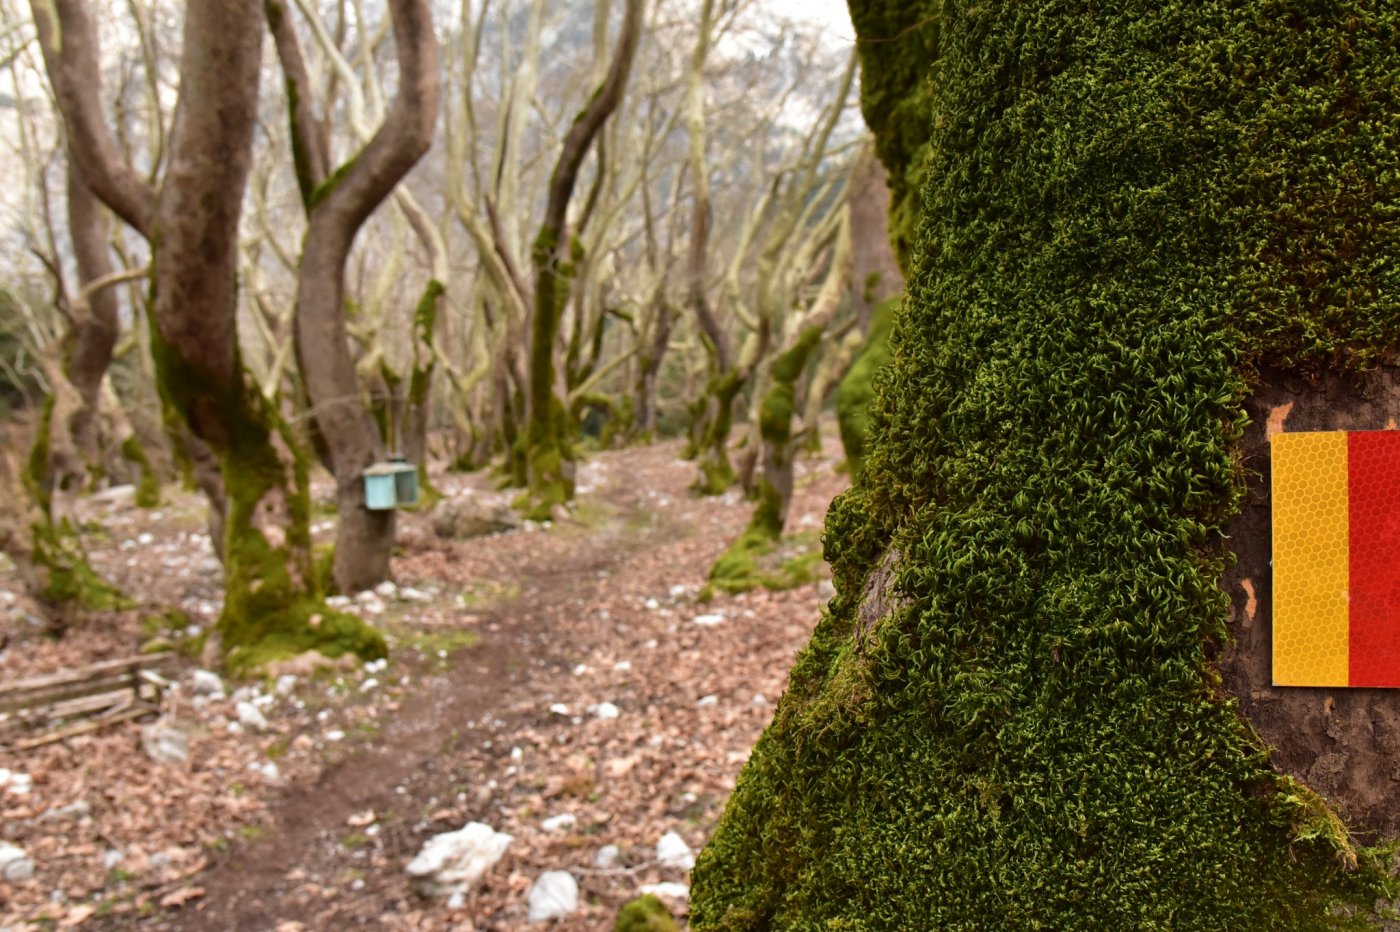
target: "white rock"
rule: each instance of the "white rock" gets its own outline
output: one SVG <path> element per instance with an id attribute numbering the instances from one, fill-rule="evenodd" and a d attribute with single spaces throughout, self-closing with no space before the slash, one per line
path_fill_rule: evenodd
<path id="1" fill-rule="evenodd" d="M 570 873 L 563 871 L 546 871 L 537 878 L 528 895 L 528 920 L 534 924 L 570 915 L 578 908 L 578 883 Z"/>
<path id="2" fill-rule="evenodd" d="M 392 598 L 398 593 L 398 587 L 391 581 L 386 580 L 375 587 L 374 592 L 378 595 L 384 598 Z"/>
<path id="3" fill-rule="evenodd" d="M 751 700 L 751 705 L 758 707 L 768 706 L 769 701 L 765 695 L 761 693 L 756 693 Z"/>
<path id="4" fill-rule="evenodd" d="M 241 734 L 243 731 L 243 726 L 236 721 L 229 721 L 226 725 L 226 732 L 229 734 Z"/>
<path id="5" fill-rule="evenodd" d="M 27 773 L 16 771 L 11 774 L 6 784 L 6 788 L 11 794 L 19 796 L 24 796 L 29 794 L 32 788 L 33 779 L 31 775 Z"/>
<path id="6" fill-rule="evenodd" d="M 523 759 L 523 752 L 521 748 L 517 746 L 513 746 L 510 752 L 510 758 L 513 762 L 520 763 Z"/>
<path id="7" fill-rule="evenodd" d="M 142 727 L 140 734 L 142 748 L 151 759 L 162 765 L 173 765 L 184 763 L 189 758 L 188 736 L 178 728 L 163 722 L 157 722 Z"/>
<path id="8" fill-rule="evenodd" d="M 647 598 L 644 603 L 644 607 L 652 611 L 659 609 L 660 605 L 659 601 L 654 598 Z"/>
<path id="9" fill-rule="evenodd" d="M 224 695 L 224 684 L 218 674 L 208 670 L 198 669 L 194 671 L 192 685 L 196 695 L 219 696 Z"/>
<path id="10" fill-rule="evenodd" d="M 327 741 L 336 742 L 342 741 L 345 737 L 345 732 L 338 729 L 333 729 L 326 732 L 325 737 Z"/>
<path id="11" fill-rule="evenodd" d="M 352 601 L 349 597 L 341 595 L 327 597 L 325 600 L 326 605 L 331 608 L 342 609 L 351 605 Z"/>
<path id="12" fill-rule="evenodd" d="M 621 672 L 629 672 L 632 668 L 632 662 L 625 660 L 616 662 L 613 666 L 614 671 Z"/>
<path id="13" fill-rule="evenodd" d="M 563 813 L 542 820 L 541 825 L 542 829 L 547 832 L 556 832 L 574 828 L 577 824 L 577 817 L 571 813 Z"/>
<path id="14" fill-rule="evenodd" d="M 676 584 L 670 587 L 669 592 L 671 598 L 676 599 L 685 595 L 687 591 L 686 585 Z"/>
<path id="15" fill-rule="evenodd" d="M 153 543 L 155 539 L 153 535 L 149 533 L 141 533 L 136 539 L 138 544 L 142 546 L 148 546 Z"/>
<path id="16" fill-rule="evenodd" d="M 688 901 L 689 895 L 689 889 L 687 885 L 674 882 L 663 882 L 643 885 L 639 890 L 640 895 L 651 894 L 661 898 L 679 901 Z"/>
<path id="17" fill-rule="evenodd" d="M 297 676 L 290 674 L 285 674 L 277 677 L 275 688 L 276 693 L 281 696 L 289 696 L 294 690 L 298 680 Z"/>
<path id="18" fill-rule="evenodd" d="M 616 719 L 620 716 L 620 711 L 616 705 L 610 702 L 602 702 L 594 707 L 594 712 L 599 719 Z"/>
<path id="19" fill-rule="evenodd" d="M 695 617 L 692 623 L 702 626 L 714 626 L 725 622 L 725 617 L 720 614 L 704 614 Z"/>
<path id="20" fill-rule="evenodd" d="M 280 772 L 275 763 L 269 761 L 257 768 L 265 781 L 270 782 L 275 782 L 280 779 Z"/>
<path id="21" fill-rule="evenodd" d="M 379 686 L 379 682 L 376 678 L 370 677 L 363 681 L 360 686 L 360 690 L 362 693 L 371 691 L 375 689 Z"/>
<path id="22" fill-rule="evenodd" d="M 113 848 L 106 851 L 103 856 L 103 865 L 105 870 L 111 870 L 120 864 L 124 858 L 124 854 L 121 850 Z"/>
<path id="23" fill-rule="evenodd" d="M 34 876 L 35 868 L 34 863 L 23 849 L 5 842 L 0 842 L 0 876 L 10 883 L 20 883 L 30 880 Z"/>
<path id="24" fill-rule="evenodd" d="M 268 726 L 268 721 L 260 710 L 250 702 L 237 703 L 236 710 L 238 721 L 243 727 L 259 731 L 265 730 Z"/>
<path id="25" fill-rule="evenodd" d="M 695 857 L 689 846 L 675 831 L 664 834 L 656 845 L 656 860 L 661 866 L 678 868 L 684 870 L 691 870 L 695 865 Z"/>
<path id="26" fill-rule="evenodd" d="M 621 863 L 621 852 L 619 847 L 615 845 L 606 845 L 598 850 L 594 859 L 594 866 L 601 870 L 610 870 L 615 868 Z"/>
<path id="27" fill-rule="evenodd" d="M 581 676 L 587 673 L 589 669 L 587 665 L 580 663 L 575 666 L 572 673 L 576 676 Z"/>
<path id="28" fill-rule="evenodd" d="M 432 600 L 432 596 L 427 592 L 411 587 L 404 587 L 399 590 L 398 596 L 401 600 L 413 602 L 428 602 Z"/>
<path id="29" fill-rule="evenodd" d="M 570 713 L 568 706 L 562 703 L 556 703 L 549 706 L 549 711 L 554 714 L 564 716 L 568 716 Z"/>
<path id="30" fill-rule="evenodd" d="M 718 698 L 714 695 L 706 695 L 697 701 L 696 705 L 701 708 L 714 706 L 718 704 Z"/>
<path id="31" fill-rule="evenodd" d="M 470 822 L 459 831 L 436 835 L 429 839 L 406 869 L 413 885 L 422 894 L 428 896 L 450 896 L 456 893 L 466 893 L 500 860 L 513 839 L 511 835 L 497 832 L 484 823 Z"/>

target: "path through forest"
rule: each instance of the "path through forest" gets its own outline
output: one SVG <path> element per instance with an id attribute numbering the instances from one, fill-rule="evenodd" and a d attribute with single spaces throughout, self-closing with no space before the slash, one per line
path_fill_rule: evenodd
<path id="1" fill-rule="evenodd" d="M 673 831 L 698 851 L 718 817 L 742 762 L 769 717 L 793 657 L 815 623 L 827 584 L 696 602 L 707 568 L 745 523 L 751 506 L 736 495 L 700 500 L 685 490 L 695 470 L 670 443 L 597 455 L 580 470 L 580 501 L 571 520 L 459 542 L 439 540 L 425 516 L 408 516 L 395 572 L 399 597 L 361 598 L 396 635 L 388 669 L 346 672 L 314 703 L 315 681 L 299 684 L 296 703 L 269 705 L 267 735 L 225 734 L 213 720 L 194 743 L 276 752 L 280 780 L 243 789 L 247 811 L 218 810 L 198 823 L 202 854 L 186 871 L 113 872 L 95 892 L 70 879 L 65 908 L 91 928 L 232 929 L 509 929 L 525 927 L 528 889 L 543 870 L 569 870 L 581 887 L 581 907 L 558 928 L 609 929 L 617 908 L 648 883 L 687 883 L 686 870 L 655 865 L 655 843 Z M 476 820 L 515 836 L 505 857 L 459 908 L 414 894 L 402 869 L 431 835 L 460 828 Z M 845 485 L 832 450 L 801 465 L 791 524 L 799 539 L 812 546 L 827 502 Z M 52 806 L 74 794 L 58 749 L 34 768 L 36 794 L 51 790 Z M 77 792 L 99 791 L 115 816 L 127 799 L 161 794 L 158 776 L 129 795 L 90 779 Z M 102 751 L 150 769 L 131 733 Z M 456 494 L 486 494 L 488 477 L 446 477 L 441 484 Z M 191 771 L 237 772 L 208 747 L 192 755 Z M 90 818 L 109 849 L 132 847 L 102 825 L 108 807 L 96 801 Z M 617 845 L 621 860 L 605 870 L 594 866 L 599 849 Z M 41 856 L 33 897 L 49 882 Z M 106 779 L 124 780 L 118 758 Z M 53 860 L 78 857 L 60 846 Z M 36 826 L 46 805 L 32 802 Z M 465 631 L 480 639 L 463 650 Z"/>

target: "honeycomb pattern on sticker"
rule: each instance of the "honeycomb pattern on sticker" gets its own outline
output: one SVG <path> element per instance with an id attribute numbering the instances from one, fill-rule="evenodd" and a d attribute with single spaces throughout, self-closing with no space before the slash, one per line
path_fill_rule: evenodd
<path id="1" fill-rule="evenodd" d="M 1349 583 L 1348 466 L 1347 434 L 1341 432 L 1280 434 L 1272 442 L 1274 591 L 1273 624 L 1274 679 L 1275 685 L 1346 686 L 1349 681 L 1348 587 Z"/>

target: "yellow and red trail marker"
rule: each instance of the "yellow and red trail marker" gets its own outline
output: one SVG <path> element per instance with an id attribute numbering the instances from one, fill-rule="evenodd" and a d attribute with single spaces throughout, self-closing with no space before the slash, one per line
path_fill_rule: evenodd
<path id="1" fill-rule="evenodd" d="M 1400 687 L 1400 431 L 1281 433 L 1272 439 L 1273 557 L 1273 683 L 1279 686 L 1354 687 Z"/>

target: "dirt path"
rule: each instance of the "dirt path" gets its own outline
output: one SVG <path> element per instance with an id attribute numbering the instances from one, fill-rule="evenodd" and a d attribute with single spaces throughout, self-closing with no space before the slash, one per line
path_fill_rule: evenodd
<path id="1" fill-rule="evenodd" d="M 582 886 L 581 908 L 554 928 L 609 929 L 617 908 L 647 882 L 688 880 L 685 871 L 654 865 L 654 845 L 663 832 L 678 831 L 697 851 L 712 828 L 742 762 L 771 713 L 794 652 L 807 638 L 824 594 L 818 584 L 779 594 L 758 593 L 694 604 L 708 566 L 746 521 L 749 506 L 736 498 L 699 501 L 685 492 L 693 467 L 676 461 L 674 444 L 599 455 L 584 468 L 575 520 L 459 543 L 438 542 L 422 526 L 405 529 L 406 548 L 395 568 L 400 583 L 488 592 L 450 617 L 482 634 L 479 645 L 453 655 L 445 668 L 427 662 L 411 669 L 412 685 L 380 730 L 309 782 L 287 788 L 260 837 L 224 851 L 207 871 L 190 879 L 204 895 L 145 919 L 112 916 L 87 927 L 188 930 L 411 929 L 514 929 L 526 926 L 525 893 L 542 870 L 569 869 Z M 458 910 L 413 894 L 402 869 L 428 836 L 480 820 L 516 837 L 505 858 Z M 812 534 L 829 499 L 845 484 L 828 459 L 802 466 L 793 529 Z M 594 854 L 606 843 L 621 849 L 621 869 L 594 870 Z M 572 816 L 572 825 L 546 832 L 545 817 Z M 608 720 L 590 709 L 611 702 L 621 714 Z"/>

